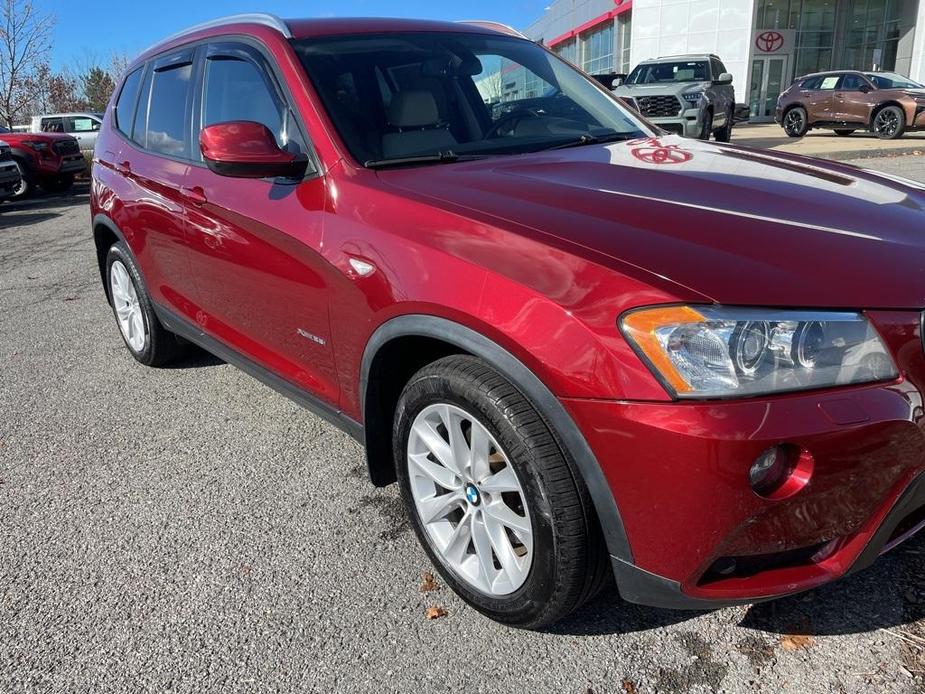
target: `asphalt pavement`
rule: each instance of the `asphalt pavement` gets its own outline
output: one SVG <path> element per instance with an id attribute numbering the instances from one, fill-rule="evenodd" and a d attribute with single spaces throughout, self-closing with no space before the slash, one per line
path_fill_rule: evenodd
<path id="1" fill-rule="evenodd" d="M 516 630 L 492 623 L 463 604 L 444 586 L 422 593 L 422 573 L 431 569 L 408 524 L 395 487 L 377 491 L 366 481 L 362 449 L 349 437 L 229 365 L 201 352 L 170 369 L 146 369 L 126 352 L 99 284 L 85 187 L 71 194 L 0 206 L 0 694 L 27 692 L 571 692 L 577 694 L 675 692 L 925 692 L 925 536 L 915 539 L 859 575 L 801 596 L 760 605 L 697 613 L 652 610 L 623 603 L 613 591 L 543 634 Z M 866 165 L 925 180 L 924 157 L 864 161 Z M 445 617 L 425 619 L 428 607 L 442 607 Z"/>

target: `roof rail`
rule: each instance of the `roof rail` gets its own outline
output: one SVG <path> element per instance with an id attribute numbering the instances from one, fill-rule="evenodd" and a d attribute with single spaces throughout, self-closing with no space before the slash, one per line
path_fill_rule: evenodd
<path id="1" fill-rule="evenodd" d="M 245 23 L 262 25 L 279 31 L 285 38 L 289 39 L 293 37 L 288 25 L 280 17 L 267 13 L 243 13 L 214 19 L 184 29 L 161 40 L 141 52 L 143 54 L 154 48 L 198 31 L 233 24 Z"/>
<path id="2" fill-rule="evenodd" d="M 508 25 L 501 23 L 488 20 L 460 20 L 456 23 L 466 24 L 496 31 L 521 38 L 527 39 L 528 37 L 521 32 Z"/>

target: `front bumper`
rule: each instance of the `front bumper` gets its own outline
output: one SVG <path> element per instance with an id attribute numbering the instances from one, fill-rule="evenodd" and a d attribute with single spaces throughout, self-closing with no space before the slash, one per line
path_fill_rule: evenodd
<path id="1" fill-rule="evenodd" d="M 696 138 L 701 133 L 702 117 L 706 115 L 697 108 L 686 108 L 678 116 L 668 117 L 647 117 L 647 120 L 669 132 L 687 137 Z"/>
<path id="2" fill-rule="evenodd" d="M 43 176 L 75 175 L 84 171 L 87 167 L 86 160 L 81 153 L 63 155 L 53 158 L 39 158 L 37 165 L 38 173 Z"/>
<path id="3" fill-rule="evenodd" d="M 691 403 L 641 403 L 563 399 L 563 403 L 581 429 L 603 469 L 621 516 L 631 557 L 614 557 L 614 569 L 622 596 L 633 602 L 672 608 L 706 608 L 765 600 L 811 589 L 869 565 L 880 554 L 910 536 L 925 523 L 925 400 L 921 386 L 925 381 L 925 362 L 918 313 L 885 312 L 869 314 L 896 356 L 903 377 L 893 383 L 778 396 L 772 398 Z M 785 442 L 810 450 L 816 460 L 809 484 L 794 496 L 781 500 L 768 500 L 753 493 L 748 483 L 748 468 L 765 449 Z"/>

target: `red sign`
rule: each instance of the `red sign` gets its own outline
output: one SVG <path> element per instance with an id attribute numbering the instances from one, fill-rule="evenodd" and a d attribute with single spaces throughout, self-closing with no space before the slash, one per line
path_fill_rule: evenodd
<path id="1" fill-rule="evenodd" d="M 784 44 L 784 36 L 780 33 L 776 31 L 766 31 L 757 36 L 755 40 L 755 44 L 758 49 L 764 52 L 770 53 L 778 51 Z"/>

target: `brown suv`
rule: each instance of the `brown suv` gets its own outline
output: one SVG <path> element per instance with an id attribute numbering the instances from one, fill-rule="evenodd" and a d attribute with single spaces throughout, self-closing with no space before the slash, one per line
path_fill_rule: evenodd
<path id="1" fill-rule="evenodd" d="M 775 119 L 790 137 L 803 137 L 810 128 L 833 128 L 837 135 L 847 136 L 858 130 L 869 130 L 882 139 L 900 138 L 906 131 L 925 128 L 925 87 L 896 73 L 840 71 L 814 74 L 798 78 L 778 99 Z"/>

